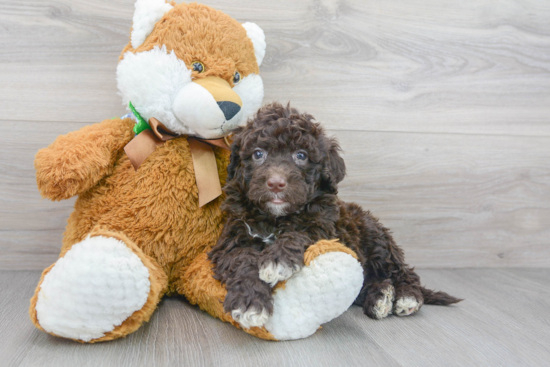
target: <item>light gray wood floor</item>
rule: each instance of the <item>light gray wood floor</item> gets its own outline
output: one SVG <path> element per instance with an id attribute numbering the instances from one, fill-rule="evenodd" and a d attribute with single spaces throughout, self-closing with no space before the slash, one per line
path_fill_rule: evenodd
<path id="1" fill-rule="evenodd" d="M 416 315 L 404 318 L 394 316 L 378 321 L 368 319 L 358 307 L 353 307 L 340 317 L 327 324 L 309 339 L 287 342 L 269 342 L 257 339 L 200 311 L 179 298 L 170 298 L 163 300 L 150 322 L 127 338 L 105 343 L 86 345 L 54 337 L 36 330 L 28 318 L 27 307 L 40 273 L 36 271 L 0 271 L 0 366 L 117 366 L 314 366 L 548 366 L 550 359 L 550 269 L 532 269 L 424 269 L 418 270 L 426 286 L 447 291 L 466 300 L 454 307 L 426 306 Z"/>

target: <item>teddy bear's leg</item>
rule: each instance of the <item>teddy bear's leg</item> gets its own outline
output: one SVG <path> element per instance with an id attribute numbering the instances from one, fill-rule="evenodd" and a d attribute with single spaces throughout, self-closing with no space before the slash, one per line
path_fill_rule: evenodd
<path id="1" fill-rule="evenodd" d="M 204 311 L 221 320 L 232 324 L 238 328 L 242 327 L 233 319 L 229 313 L 224 312 L 223 304 L 226 296 L 226 290 L 218 280 L 214 279 L 214 274 L 212 269 L 212 265 L 206 253 L 203 253 L 194 260 L 176 285 L 177 292 L 185 296 L 191 304 L 196 304 Z M 254 327 L 244 330 L 248 333 L 263 339 L 272 340 L 277 339 L 264 328 Z"/>
<path id="2" fill-rule="evenodd" d="M 95 342 L 115 339 L 126 335 L 138 329 L 144 321 L 148 321 L 167 287 L 167 276 L 154 260 L 147 256 L 130 240 L 124 234 L 98 229 L 83 240 L 75 244 L 55 263 L 44 271 L 31 301 L 30 312 L 31 319 L 38 328 L 53 335 L 67 338 L 82 342 Z"/>
<path id="3" fill-rule="evenodd" d="M 363 282 L 363 270 L 354 252 L 336 241 L 323 240 L 308 248 L 305 254 L 303 268 L 286 281 L 278 284 L 274 291 L 274 312 L 263 327 L 254 327 L 243 331 L 264 339 L 277 340 L 288 340 L 304 338 L 311 335 L 323 324 L 339 316 L 349 308 L 361 290 Z M 187 271 L 180 289 L 190 302 L 198 305 L 213 316 L 241 328 L 239 324 L 231 318 L 230 314 L 224 312 L 223 303 L 226 293 L 221 283 L 213 278 L 212 266 L 205 254 L 199 256 Z"/>
<path id="4" fill-rule="evenodd" d="M 360 292 L 364 280 L 362 267 L 354 251 L 335 241 L 322 240 L 307 249 L 304 258 L 304 267 L 285 282 L 274 290 L 274 313 L 265 324 L 265 328 L 279 340 L 290 340 L 304 338 L 310 336 L 323 324 L 339 316 L 350 307 Z"/>

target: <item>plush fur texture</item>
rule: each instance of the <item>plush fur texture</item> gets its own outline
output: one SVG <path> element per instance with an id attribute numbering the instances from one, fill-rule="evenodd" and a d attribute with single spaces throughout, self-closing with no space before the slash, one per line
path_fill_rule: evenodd
<path id="1" fill-rule="evenodd" d="M 461 301 L 442 292 L 433 292 L 422 287 L 418 275 L 404 261 L 403 251 L 396 245 L 388 230 L 369 213 L 353 203 L 344 203 L 337 198 L 337 185 L 345 176 L 345 163 L 338 153 L 340 149 L 335 139 L 328 138 L 319 124 L 309 114 L 300 114 L 297 110 L 274 103 L 262 108 L 248 125 L 236 132 L 232 148 L 231 162 L 228 168 L 228 180 L 225 190 L 227 196 L 222 208 L 228 215 L 223 234 L 209 255 L 215 267 L 215 276 L 228 288 L 224 306 L 226 312 L 273 312 L 273 298 L 271 289 L 275 283 L 273 272 L 279 271 L 277 280 L 285 280 L 304 266 L 304 252 L 313 244 L 322 239 L 337 238 L 358 255 L 364 271 L 363 289 L 354 302 L 363 307 L 366 314 L 374 319 L 387 316 L 392 309 L 397 315 L 404 316 L 416 312 L 424 303 L 449 304 Z"/>
<path id="2" fill-rule="evenodd" d="M 116 238 L 123 242 L 138 256 L 149 271 L 151 288 L 146 304 L 112 331 L 90 342 L 106 341 L 124 336 L 134 331 L 151 316 L 158 302 L 164 294 L 176 293 L 184 295 L 189 301 L 219 319 L 241 327 L 223 308 L 226 290 L 213 276 L 212 266 L 206 254 L 216 242 L 222 230 L 223 215 L 220 209 L 221 197 L 201 208 L 198 207 L 198 195 L 193 174 L 192 160 L 185 137 L 174 139 L 159 147 L 143 164 L 138 171 L 134 171 L 122 148 L 131 138 L 132 119 L 113 119 L 58 138 L 51 146 L 40 151 L 36 156 L 37 178 L 41 193 L 48 198 L 59 200 L 67 197 L 67 192 L 79 195 L 67 227 L 60 256 L 64 257 L 74 246 L 90 235 Z M 325 307 L 319 318 L 309 317 L 306 331 L 290 327 L 297 323 L 290 309 L 275 310 L 275 316 L 286 323 L 275 329 L 282 333 L 275 335 L 264 327 L 254 327 L 244 330 L 249 334 L 268 340 L 279 340 L 286 337 L 304 337 L 335 316 L 333 312 L 349 307 L 359 290 L 346 284 L 346 292 L 342 292 L 342 281 L 329 285 L 325 284 L 324 294 L 341 302 Z M 356 259 L 356 253 L 330 241 L 321 241 L 307 250 L 303 259 L 307 267 L 319 256 L 328 252 L 338 251 Z M 306 298 L 300 304 L 305 305 L 319 290 L 313 287 L 313 294 L 308 294 L 306 289 L 287 287 L 288 291 L 279 295 L 282 305 L 288 305 L 297 293 Z M 42 283 L 55 264 L 44 271 L 30 306 L 31 319 L 38 328 L 43 329 L 37 316 L 36 305 Z M 229 152 L 214 147 L 220 178 L 224 183 L 227 174 L 225 167 L 229 164 Z M 310 277 L 305 284 L 316 283 L 316 278 L 324 276 L 322 272 Z M 347 278 L 349 265 L 337 272 Z M 340 297 L 342 293 L 355 295 L 350 300 Z M 308 309 L 315 310 L 312 304 Z"/>
<path id="3" fill-rule="evenodd" d="M 289 340 L 303 338 L 312 334 L 323 324 L 333 319 L 343 313 L 350 307 L 360 290 L 363 282 L 363 272 L 360 264 L 354 256 L 342 250 L 343 245 L 337 242 L 321 241 L 315 245 L 309 247 L 305 254 L 306 257 L 310 249 L 316 252 L 315 248 L 329 245 L 332 249 L 324 253 L 319 253 L 310 263 L 284 282 L 283 287 L 277 287 L 273 293 L 273 302 L 274 314 L 265 322 L 265 328 L 279 340 Z"/>
<path id="4" fill-rule="evenodd" d="M 154 28 L 156 24 L 166 12 L 173 8 L 173 6 L 163 0 L 137 0 L 135 4 L 135 10 L 133 18 L 133 25 L 131 35 L 131 44 L 133 48 L 139 47 Z"/>
<path id="5" fill-rule="evenodd" d="M 254 23 L 248 22 L 242 24 L 245 29 L 246 29 L 248 37 L 252 40 L 254 47 L 256 59 L 258 66 L 261 66 L 265 53 L 266 48 L 264 32 L 259 26 Z"/>
<path id="6" fill-rule="evenodd" d="M 105 228 L 97 227 L 90 234 L 91 237 L 101 236 L 114 239 L 123 243 L 138 257 L 149 272 L 150 287 L 147 299 L 141 309 L 137 310 L 129 317 L 120 324 L 115 326 L 112 331 L 104 332 L 104 336 L 86 341 L 90 342 L 97 342 L 115 339 L 126 335 L 138 329 L 144 322 L 148 321 L 155 309 L 162 296 L 166 292 L 167 284 L 167 278 L 166 274 L 158 265 L 155 260 L 145 255 L 133 241 L 123 234 L 111 231 Z M 50 272 L 57 264 L 56 263 L 45 269 L 33 296 L 31 300 L 30 310 L 30 316 L 32 321 L 36 327 L 53 335 L 61 336 L 51 331 L 44 330 L 38 319 L 37 306 L 39 295 L 42 289 L 43 282 Z M 70 338 L 79 342 L 85 341 L 80 337 Z M 69 301 L 72 297 L 67 297 L 64 301 Z M 86 282 L 86 279 L 81 280 Z M 60 320 L 64 323 L 64 320 Z"/>
<path id="7" fill-rule="evenodd" d="M 139 113 L 147 120 L 152 117 L 156 118 L 175 133 L 184 134 L 194 134 L 197 132 L 191 127 L 180 124 L 172 108 L 175 97 L 180 90 L 186 86 L 193 85 L 199 86 L 192 82 L 191 72 L 182 60 L 178 59 L 173 51 L 168 52 L 165 46 L 160 47 L 156 46 L 152 50 L 135 54 L 130 52 L 120 61 L 117 70 L 117 84 L 125 106 L 131 101 L 139 109 Z M 219 116 L 223 112 L 218 109 Z M 213 98 L 209 96 L 214 104 Z"/>
<path id="8" fill-rule="evenodd" d="M 161 0 L 137 0 L 134 18 L 134 27 L 131 34 L 132 40 L 123 50 L 117 70 L 117 83 L 125 107 L 131 101 L 139 113 L 147 120 L 152 117 L 156 118 L 172 131 L 181 134 L 195 135 L 208 139 L 223 137 L 239 126 L 244 124 L 249 115 L 260 107 L 263 96 L 263 86 L 259 71 L 259 67 L 265 54 L 265 37 L 262 29 L 253 23 L 241 24 L 222 12 L 197 3 L 185 4 L 165 3 Z M 225 117 L 217 102 L 223 101 L 213 98 L 209 91 L 195 82 L 207 77 L 215 77 L 224 82 L 227 92 L 239 95 L 241 112 L 229 118 Z M 202 72 L 192 71 L 194 62 L 200 62 L 205 67 Z M 236 72 L 240 73 L 240 82 L 235 85 L 234 78 Z"/>
<path id="9" fill-rule="evenodd" d="M 290 340 L 303 338 L 313 334 L 323 324 L 335 318 L 349 308 L 361 290 L 363 279 L 363 272 L 355 253 L 335 240 L 322 240 L 306 249 L 304 256 L 304 266 L 300 272 L 287 282 L 280 282 L 273 288 L 274 306 L 273 315 L 266 320 L 264 325 L 252 326 L 249 321 L 235 320 L 229 312 L 225 312 L 223 306 L 227 291 L 214 276 L 213 267 L 206 253 L 199 256 L 188 269 L 183 278 L 183 286 L 187 299 L 193 304 L 197 304 L 205 311 L 223 321 L 228 322 L 254 336 L 268 340 Z"/>
<path id="10" fill-rule="evenodd" d="M 178 293 L 214 316 L 241 327 L 223 308 L 226 290 L 212 275 L 212 266 L 206 254 L 216 242 L 221 232 L 224 216 L 220 208 L 223 196 L 199 208 L 194 169 L 187 136 L 183 135 L 162 144 L 135 171 L 122 148 L 133 138 L 134 119 L 122 118 L 104 121 L 58 138 L 48 147 L 39 151 L 35 159 L 37 184 L 42 196 L 52 200 L 61 200 L 79 195 L 65 232 L 59 260 L 44 271 L 31 302 L 29 310 L 32 322 L 41 330 L 82 342 L 98 342 L 122 337 L 138 329 L 153 313 L 159 301 L 165 294 Z M 184 4 L 165 6 L 157 0 L 138 0 L 132 41 L 123 51 L 118 68 L 119 86 L 124 102 L 132 101 L 144 118 L 161 116 L 172 130 L 182 133 L 194 131 L 204 138 L 214 137 L 219 133 L 207 128 L 205 133 L 184 124 L 191 115 L 200 123 L 207 127 L 210 114 L 200 112 L 207 108 L 221 109 L 213 91 L 205 87 L 207 80 L 214 80 L 221 94 L 242 102 L 240 111 L 229 121 L 219 121 L 225 135 L 243 121 L 259 107 L 263 94 L 261 78 L 256 74 L 266 45 L 260 28 L 249 25 L 243 26 L 223 13 L 199 4 Z M 315 314 L 306 315 L 307 326 L 304 330 L 291 326 L 298 324 L 291 308 L 284 306 L 272 316 L 284 322 L 274 331 L 256 325 L 245 330 L 249 334 L 269 340 L 308 336 L 323 323 L 336 316 L 352 302 L 361 287 L 342 280 L 363 273 L 353 254 L 341 250 L 342 245 L 320 241 L 319 247 L 311 245 L 310 265 L 318 270 L 305 272 L 295 287 L 289 286 L 276 295 L 283 305 L 291 305 L 293 299 Z M 325 265 L 335 276 L 332 282 L 324 284 L 323 296 L 333 300 L 319 311 L 311 302 L 320 291 L 318 285 L 324 274 L 322 264 L 315 265 L 316 256 L 324 256 L 328 252 L 336 252 L 342 261 Z M 117 295 L 127 307 L 120 312 L 106 296 L 104 279 L 109 277 L 125 279 L 116 284 Z M 226 180 L 229 152 L 219 148 L 213 148 L 221 184 Z M 185 109 L 177 98 L 186 99 L 186 86 L 196 84 L 204 98 Z M 83 301 L 81 291 L 102 297 L 101 308 Z M 203 62 L 204 73 L 190 72 L 193 61 Z M 115 265 L 123 263 L 138 271 L 138 278 Z M 235 86 L 233 82 L 234 71 L 239 71 L 243 79 Z M 65 319 L 56 306 L 70 310 L 70 318 Z M 97 320 L 85 314 L 90 310 L 104 315 Z M 104 261 L 94 261 L 94 245 Z M 148 273 L 149 290 L 143 285 Z M 83 284 L 82 290 L 73 284 Z M 51 295 L 57 299 L 44 300 Z M 111 255 L 121 261 L 112 261 Z"/>
<path id="11" fill-rule="evenodd" d="M 232 86 L 232 77 L 236 69 L 244 76 L 260 73 L 252 40 L 248 38 L 246 29 L 238 22 L 224 13 L 201 4 L 193 3 L 187 4 L 183 3 L 175 5 L 174 7 L 163 15 L 145 41 L 135 49 L 130 42 L 121 53 L 120 59 L 124 58 L 127 52 L 137 53 L 151 50 L 156 46 L 165 45 L 169 51 L 174 51 L 178 59 L 183 60 L 186 65 L 190 65 L 195 61 L 201 61 L 206 67 L 204 73 L 194 75 L 195 77 L 218 76 L 228 81 Z"/>
<path id="12" fill-rule="evenodd" d="M 205 301 L 209 297 L 199 294 L 214 291 L 214 298 L 221 293 L 211 289 L 211 280 L 204 277 L 192 277 L 194 283 L 184 276 L 190 268 L 198 271 L 204 267 L 211 269 L 201 256 L 214 245 L 222 229 L 223 214 L 220 209 L 221 197 L 200 208 L 192 160 L 186 135 L 167 142 L 155 150 L 136 172 L 122 148 L 133 138 L 134 119 L 124 118 L 107 120 L 57 138 L 50 146 L 39 151 L 35 159 L 36 177 L 39 190 L 43 197 L 56 201 L 78 196 L 64 235 L 59 261 L 44 271 L 31 303 L 30 316 L 36 326 L 55 335 L 92 342 L 114 339 L 134 331 L 149 318 L 164 294 L 179 293 L 199 302 Z M 138 0 L 132 40 L 137 49 L 128 44 L 122 54 L 119 70 L 121 93 L 127 97 L 131 90 L 137 90 L 135 108 L 154 115 L 172 107 L 172 96 L 182 88 L 181 82 L 192 82 L 207 76 L 223 80 L 229 90 L 243 95 L 243 111 L 249 112 L 259 107 L 263 93 L 256 56 L 256 50 L 244 27 L 226 14 L 199 4 L 164 4 L 156 0 Z M 74 256 L 82 245 L 87 248 L 99 242 L 93 236 L 104 236 L 107 242 L 116 239 L 118 250 L 134 253 L 127 257 L 135 267 L 148 272 L 149 292 L 141 309 L 116 317 L 114 308 L 106 307 L 114 313 L 88 323 L 83 314 L 86 306 L 78 307 L 78 290 L 69 287 L 71 281 L 84 284 L 89 294 L 103 294 L 99 283 L 87 283 L 89 276 L 78 272 L 80 265 L 93 272 L 92 261 L 88 264 L 85 256 Z M 76 306 L 71 311 L 72 325 L 74 332 L 60 332 L 65 320 L 60 318 L 55 307 L 41 307 L 46 304 L 38 299 L 41 291 L 51 291 L 54 283 L 53 295 L 63 291 L 62 300 L 54 300 L 55 304 L 66 302 Z M 220 182 L 225 182 L 229 151 L 214 147 Z M 206 66 L 203 74 L 189 71 L 191 63 L 198 60 Z M 237 69 L 243 77 L 238 92 L 233 91 L 233 75 Z M 111 324 L 92 331 L 95 321 L 100 324 L 108 319 L 116 320 Z M 97 272 L 117 272 L 106 265 Z M 131 285 L 120 283 L 125 292 L 130 292 Z M 53 321 L 41 326 L 40 319 Z M 103 264 L 109 264 L 107 250 Z M 60 271 L 68 265 L 71 271 Z M 62 291 L 64 279 L 68 288 Z M 151 27 L 153 19 L 161 19 Z M 169 120 L 169 115 L 159 115 Z"/>
<path id="13" fill-rule="evenodd" d="M 112 236 L 124 234 L 137 248 L 146 260 L 144 264 L 152 271 L 158 267 L 166 279 L 166 285 L 157 297 L 157 301 L 165 293 L 179 292 L 185 295 L 183 275 L 194 260 L 213 245 L 221 232 L 222 214 L 220 210 L 221 197 L 201 208 L 198 205 L 198 195 L 188 143 L 184 136 L 167 142 L 150 155 L 138 171 L 134 170 L 121 148 L 131 139 L 132 119 L 113 119 L 60 137 L 49 147 L 40 151 L 36 157 L 37 179 L 41 193 L 46 197 L 56 200 L 68 197 L 70 192 L 79 196 L 75 204 L 75 210 L 70 216 L 64 237 L 60 257 L 64 256 L 74 245 L 82 241 L 98 226 L 109 228 Z M 224 150 L 214 147 L 220 180 L 225 181 L 229 153 Z M 111 338 L 118 337 L 135 330 L 135 324 L 117 334 L 110 334 Z M 149 319 L 149 314 L 137 324 Z M 147 262 L 158 265 L 149 267 Z M 35 311 L 31 304 L 31 316 Z M 110 340 L 108 336 L 100 340 Z"/>
<path id="14" fill-rule="evenodd" d="M 221 229 L 222 214 L 219 208 L 221 197 L 202 208 L 198 208 L 198 194 L 193 173 L 192 159 L 186 137 L 174 139 L 157 148 L 142 165 L 138 171 L 134 170 L 122 148 L 130 139 L 133 119 L 112 119 L 91 127 L 97 129 L 98 134 L 103 129 L 102 139 L 90 141 L 90 128 L 58 137 L 52 146 L 39 151 L 35 160 L 37 176 L 44 179 L 38 182 L 41 193 L 48 198 L 56 199 L 60 196 L 57 192 L 71 192 L 80 196 L 75 204 L 75 211 L 71 214 L 63 240 L 62 255 L 76 243 L 80 242 L 97 226 L 107 227 L 114 231 L 123 233 L 136 243 L 145 254 L 155 259 L 169 276 L 171 292 L 192 260 L 216 241 Z M 224 182 L 227 174 L 225 169 L 229 160 L 229 153 L 219 148 L 214 148 L 220 179 Z M 110 146 L 119 146 L 119 151 L 109 151 Z M 50 168 L 52 162 L 59 162 L 55 168 Z M 87 149 L 91 152 L 86 156 Z"/>
<path id="15" fill-rule="evenodd" d="M 135 312 L 143 308 L 150 292 L 149 270 L 135 253 L 123 242 L 112 237 L 90 236 L 74 246 L 55 265 L 44 278 L 38 297 L 36 309 L 38 319 L 42 328 L 60 336 L 88 341 L 102 337 L 108 332 L 112 331 Z M 66 302 L 67 298 L 71 298 L 72 302 Z"/>

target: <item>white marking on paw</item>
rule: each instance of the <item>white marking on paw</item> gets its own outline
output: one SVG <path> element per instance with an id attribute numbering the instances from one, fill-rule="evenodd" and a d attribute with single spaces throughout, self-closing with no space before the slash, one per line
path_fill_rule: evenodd
<path id="1" fill-rule="evenodd" d="M 417 301 L 415 297 L 401 297 L 396 301 L 394 310 L 392 311 L 398 316 L 407 316 L 412 314 L 418 311 L 422 304 Z"/>
<path id="2" fill-rule="evenodd" d="M 269 284 L 273 287 L 280 281 L 288 280 L 295 272 L 299 270 L 297 267 L 293 268 L 284 263 L 280 263 L 276 264 L 274 262 L 270 262 L 260 268 L 259 272 L 259 276 L 261 280 Z"/>
<path id="3" fill-rule="evenodd" d="M 287 281 L 284 288 L 277 288 L 273 295 L 274 301 L 274 313 L 265 324 L 265 328 L 278 340 L 292 340 L 308 337 L 317 331 L 321 325 L 339 316 L 349 308 L 361 290 L 364 278 L 362 266 L 355 258 L 348 254 L 341 252 L 330 252 L 318 256 L 307 266 L 303 267 Z"/>
<path id="4" fill-rule="evenodd" d="M 74 246 L 61 258 L 54 265 L 41 284 L 36 307 L 37 316 L 40 326 L 45 330 L 58 336 L 85 341 L 100 338 L 120 324 L 146 303 L 150 290 L 149 271 L 136 254 L 121 241 L 110 237 L 97 236 L 89 237 Z"/>
<path id="5" fill-rule="evenodd" d="M 386 288 L 382 292 L 384 296 L 378 300 L 373 308 L 373 312 L 376 319 L 381 319 L 387 317 L 389 313 L 391 313 L 393 307 L 394 295 L 394 287 L 390 285 Z"/>
<path id="6" fill-rule="evenodd" d="M 231 312 L 232 318 L 240 324 L 244 329 L 248 329 L 252 327 L 261 327 L 265 324 L 269 317 L 269 315 L 266 309 L 262 309 L 259 313 L 255 308 L 252 308 L 245 312 L 240 309 L 234 310 Z"/>

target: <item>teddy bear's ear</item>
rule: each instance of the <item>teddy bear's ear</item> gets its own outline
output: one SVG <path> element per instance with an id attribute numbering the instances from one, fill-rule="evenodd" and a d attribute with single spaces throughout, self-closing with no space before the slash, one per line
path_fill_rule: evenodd
<path id="1" fill-rule="evenodd" d="M 173 6 L 165 2 L 165 0 L 137 0 L 135 4 L 135 10 L 133 18 L 133 23 L 131 35 L 131 46 L 135 49 L 141 45 L 152 31 L 155 25 L 162 17 L 166 12 L 173 8 Z"/>
<path id="2" fill-rule="evenodd" d="M 247 35 L 251 40 L 253 44 L 256 58 L 258 66 L 260 66 L 262 62 L 265 55 L 266 49 L 265 35 L 263 31 L 256 23 L 247 22 L 242 24 L 245 29 L 246 29 Z"/>

